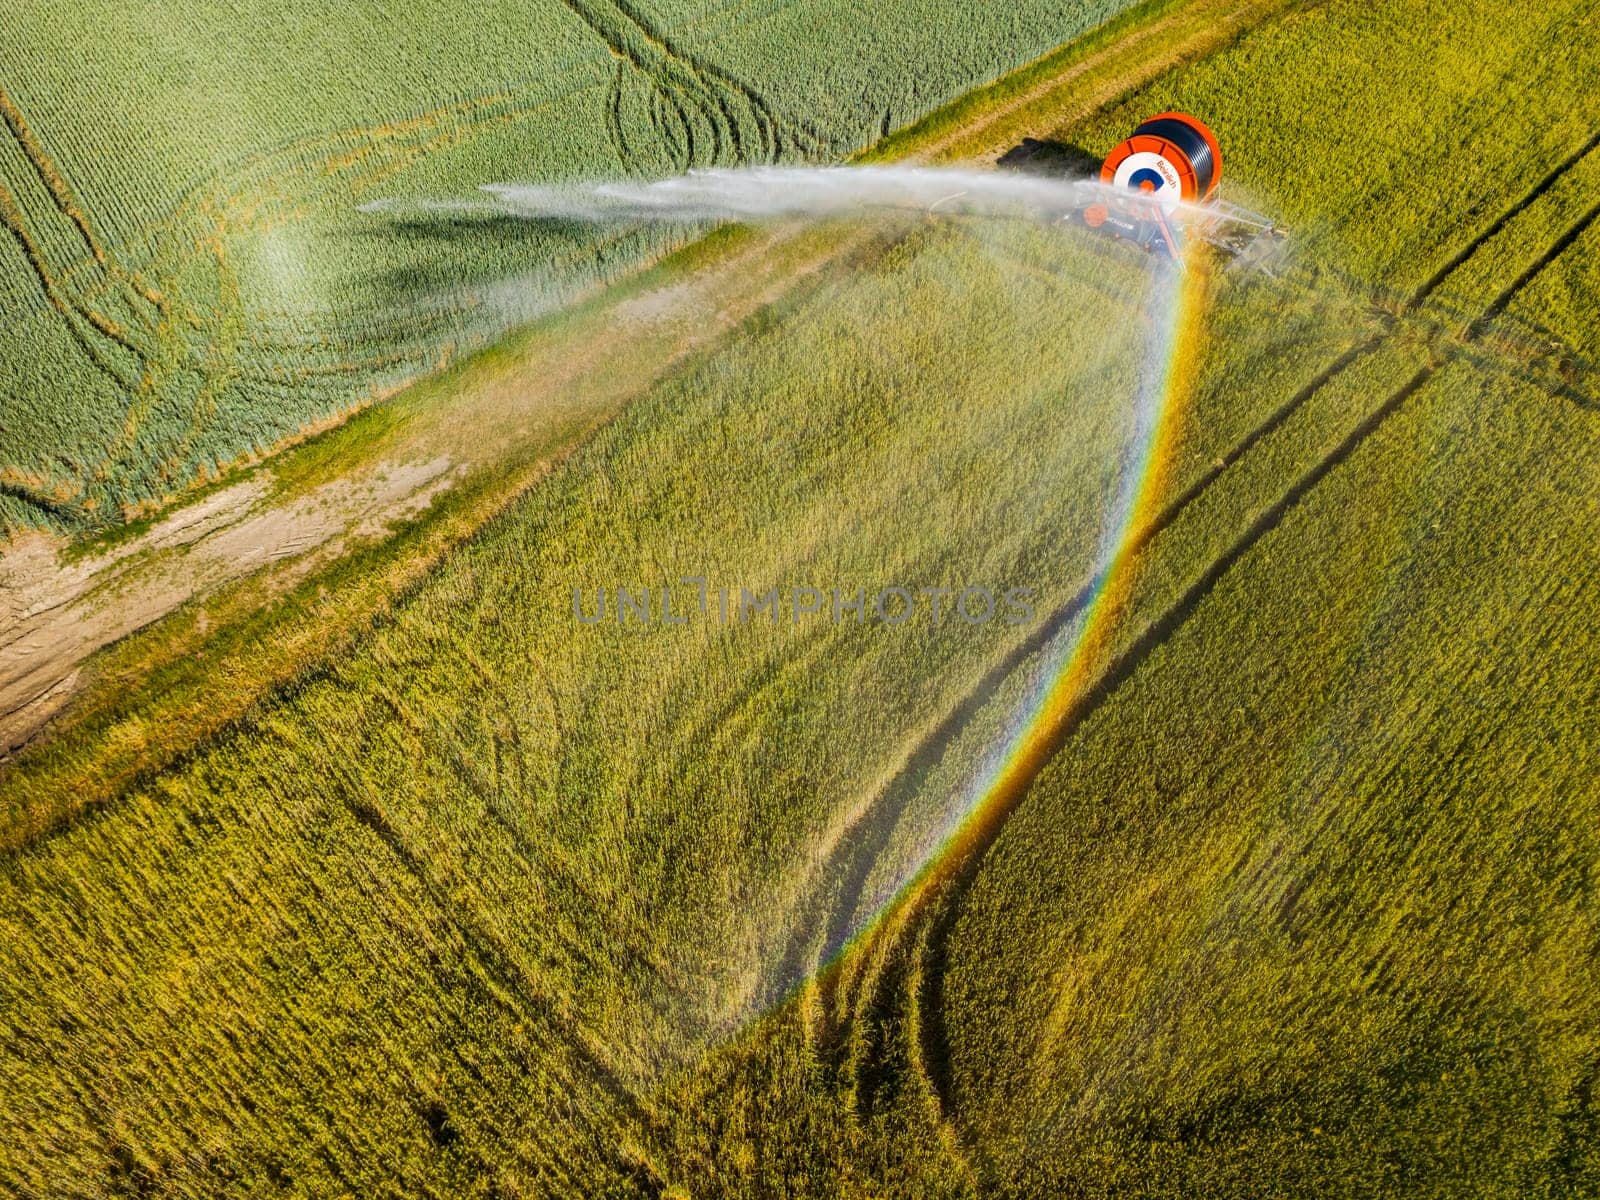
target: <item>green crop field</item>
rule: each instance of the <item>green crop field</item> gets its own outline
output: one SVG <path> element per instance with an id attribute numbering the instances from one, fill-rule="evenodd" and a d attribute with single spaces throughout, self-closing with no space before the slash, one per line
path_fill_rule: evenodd
<path id="1" fill-rule="evenodd" d="M 645 5 L 599 0 L 496 3 L 465 15 L 451 5 L 271 3 L 245 11 L 203 3 L 158 6 L 28 0 L 9 15 L 0 53 L 0 307 L 9 321 L 0 370 L 0 528 L 91 530 L 119 522 L 437 366 L 445 358 L 662 249 L 674 234 L 650 228 L 610 231 L 511 224 L 485 231 L 366 215 L 357 206 L 381 197 L 470 195 L 484 181 L 661 175 L 693 166 L 836 158 L 1107 17 L 1117 0 L 1028 1 L 974 20 L 949 0 Z"/>
<path id="2" fill-rule="evenodd" d="M 0 1193 L 20 1196 L 1600 1196 L 1600 19 L 1594 0 L 1157 2 L 889 140 L 874 153 L 994 155 L 1031 136 L 1035 167 L 1103 155 L 1145 115 L 1203 113 L 1224 145 L 1228 198 L 1279 216 L 1291 231 L 1277 275 L 1198 251 L 1182 281 L 1123 245 L 1014 221 L 915 214 L 816 226 L 817 261 L 641 389 L 347 632 L 283 676 L 196 633 L 199 604 L 147 680 L 129 667 L 166 626 L 132 637 L 97 668 L 118 696 L 0 768 Z M 26 330 L 2 368 L 63 405 L 24 404 L 6 519 L 83 531 L 635 264 L 669 240 L 630 228 L 613 247 L 578 229 L 363 221 L 356 200 L 387 194 L 465 194 L 475 179 L 669 171 L 708 161 L 840 157 L 1121 7 L 956 4 L 574 4 L 542 10 L 537 58 L 508 38 L 527 10 L 409 13 L 402 23 L 350 5 L 325 28 L 210 8 L 143 27 L 171 59 L 128 59 L 125 84 L 69 78 L 68 38 L 133 39 L 94 9 L 25 11 L 30 37 L 2 48 L 17 260 L 2 271 Z M 397 426 L 358 419 L 282 458 L 283 487 L 323 479 Z M 356 557 L 241 622 L 250 638 L 298 637 L 332 583 L 385 562 Z M 950 609 L 961 588 L 1029 589 L 980 621 Z M 446 375 L 387 410 L 465 398 L 472 377 Z M 138 128 L 136 154 L 107 166 L 88 131 Z M 148 361 L 123 342 L 143 312 L 159 348 Z M 495 281 L 530 290 L 472 316 Z M 396 539 L 461 518 L 441 503 Z M 872 596 L 902 586 L 912 609 L 874 611 Z"/>

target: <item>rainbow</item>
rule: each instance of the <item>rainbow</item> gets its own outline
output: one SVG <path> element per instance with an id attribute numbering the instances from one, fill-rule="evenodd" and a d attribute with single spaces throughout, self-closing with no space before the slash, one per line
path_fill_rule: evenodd
<path id="1" fill-rule="evenodd" d="M 1090 586 L 1076 617 L 1043 650 L 1049 657 L 1029 695 L 1018 706 L 1007 733 L 916 859 L 912 872 L 820 965 L 826 971 L 838 965 L 851 947 L 860 944 L 892 917 L 909 913 L 970 859 L 975 848 L 988 844 L 1054 753 L 1078 700 L 1090 685 L 1133 579 L 1133 561 L 1163 498 L 1180 418 L 1188 400 L 1197 352 L 1202 340 L 1206 272 L 1203 258 L 1155 285 L 1146 365 L 1139 382 L 1136 419 L 1120 489 L 1106 521 Z"/>

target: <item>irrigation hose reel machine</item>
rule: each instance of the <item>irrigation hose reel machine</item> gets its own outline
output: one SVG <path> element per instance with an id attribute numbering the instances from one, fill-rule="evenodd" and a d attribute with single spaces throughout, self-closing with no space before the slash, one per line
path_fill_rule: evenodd
<path id="1" fill-rule="evenodd" d="M 1282 243 L 1283 232 L 1270 218 L 1221 201 L 1222 153 L 1215 134 L 1199 119 L 1181 112 L 1165 112 L 1143 121 L 1128 138 L 1113 148 L 1102 164 L 1099 181 L 1069 217 L 1101 233 L 1134 243 L 1147 251 L 1181 263 L 1185 236 L 1197 237 L 1235 258 L 1247 258 L 1266 269 L 1274 247 Z"/>

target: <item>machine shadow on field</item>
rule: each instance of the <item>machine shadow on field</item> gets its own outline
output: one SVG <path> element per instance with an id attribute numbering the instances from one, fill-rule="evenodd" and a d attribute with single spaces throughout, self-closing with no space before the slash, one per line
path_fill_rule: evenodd
<path id="1" fill-rule="evenodd" d="M 484 286 L 537 278 L 549 286 L 583 285 L 607 278 L 638 260 L 642 242 L 651 240 L 651 231 L 628 227 L 597 239 L 593 226 L 569 220 L 530 221 L 518 216 L 491 212 L 429 214 L 410 212 L 374 222 L 355 236 L 360 243 L 370 244 L 373 252 L 364 282 L 391 312 L 433 307 L 441 297 Z M 396 244 L 405 247 L 404 255 L 391 253 Z"/>
<path id="2" fill-rule="evenodd" d="M 1025 137 L 1016 145 L 997 158 L 997 166 L 1033 174 L 1091 179 L 1098 178 L 1103 159 L 1075 144 L 1051 139 Z"/>

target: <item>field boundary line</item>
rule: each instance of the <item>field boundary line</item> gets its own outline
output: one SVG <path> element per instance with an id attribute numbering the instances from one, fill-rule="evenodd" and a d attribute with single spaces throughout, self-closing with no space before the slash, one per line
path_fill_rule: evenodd
<path id="1" fill-rule="evenodd" d="M 1150 23 L 1137 27 L 1125 37 L 1112 42 L 1103 50 L 1079 60 L 1058 74 L 1047 74 L 1035 85 L 984 114 L 983 119 L 968 131 L 958 126 L 937 139 L 920 153 L 935 157 L 967 138 L 981 136 L 999 123 L 1037 102 L 1098 66 L 1114 52 L 1130 50 L 1157 36 L 1205 3 L 1192 4 L 1178 4 Z M 1249 0 L 1243 0 L 1229 15 L 1249 5 Z"/>
<path id="2" fill-rule="evenodd" d="M 1304 0 L 1146 0 L 1122 10 L 1071 41 L 958 96 L 855 155 L 854 160 L 934 159 L 947 156 L 945 152 L 1040 102 L 1069 83 L 1155 35 L 1211 9 L 1222 10 L 1210 26 L 1211 37 L 1247 10 L 1256 9 L 1263 20 L 1298 7 Z M 1223 43 L 1207 43 L 1205 29 L 1190 36 L 1182 51 L 1142 61 L 1147 74 L 1121 77 L 1121 84 L 1110 94 L 1096 93 L 1078 116 L 1088 115 L 1148 82 L 1150 77 L 1199 52 L 1200 56 L 1215 52 Z M 1001 96 L 1013 82 L 1026 79 L 1017 93 Z M 975 155 L 993 152 L 992 142 Z M 986 107 L 985 96 L 995 96 Z"/>

